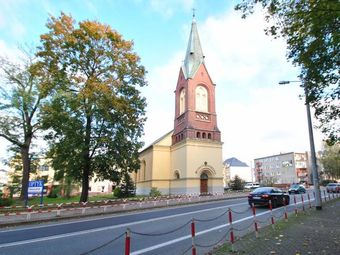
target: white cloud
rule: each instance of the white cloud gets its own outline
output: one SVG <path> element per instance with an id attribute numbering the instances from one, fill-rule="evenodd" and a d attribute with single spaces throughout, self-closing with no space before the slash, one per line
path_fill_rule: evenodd
<path id="1" fill-rule="evenodd" d="M 202 46 L 206 59 L 207 68 L 213 80 L 217 84 L 216 91 L 216 106 L 219 126 L 224 144 L 224 159 L 235 156 L 247 163 L 255 158 L 289 151 L 303 152 L 309 150 L 309 145 L 305 106 L 298 96 L 302 92 L 298 85 L 279 86 L 278 81 L 286 79 L 291 80 L 297 76 L 297 70 L 288 63 L 285 56 L 286 48 L 284 42 L 279 40 L 274 40 L 264 34 L 263 29 L 265 25 L 261 14 L 255 14 L 245 20 L 240 19 L 240 14 L 229 11 L 219 17 L 210 17 L 204 22 L 198 21 L 198 28 Z M 176 54 L 163 66 L 150 70 L 149 87 L 146 94 L 148 103 L 148 120 L 145 127 L 145 140 L 147 145 L 173 128 L 174 108 L 174 95 L 178 74 L 186 50 L 184 47 L 181 52 Z M 316 149 L 321 147 L 321 136 L 319 132 L 315 132 Z M 188 28 L 183 28 L 186 37 L 187 39 L 189 35 Z"/>

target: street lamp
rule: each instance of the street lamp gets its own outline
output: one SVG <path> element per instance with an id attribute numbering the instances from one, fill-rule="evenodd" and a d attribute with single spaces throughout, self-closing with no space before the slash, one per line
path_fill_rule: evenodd
<path id="1" fill-rule="evenodd" d="M 311 115 L 310 111 L 310 107 L 307 97 L 308 99 L 308 90 L 306 86 L 304 86 L 305 96 L 305 101 L 307 113 L 308 129 L 309 133 L 309 137 L 311 154 L 311 164 L 313 179 L 313 181 L 315 196 L 316 209 L 319 210 L 323 209 L 322 208 L 322 204 L 321 195 L 319 184 L 319 178 L 317 168 L 316 156 L 315 152 L 314 139 L 312 125 Z M 279 84 L 282 85 L 288 84 L 293 82 L 297 82 L 301 83 L 301 81 L 280 81 Z"/>

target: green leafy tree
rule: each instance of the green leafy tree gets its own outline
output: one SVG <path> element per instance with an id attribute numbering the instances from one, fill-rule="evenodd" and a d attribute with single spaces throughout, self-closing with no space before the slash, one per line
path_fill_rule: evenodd
<path id="1" fill-rule="evenodd" d="M 331 146 L 330 146 L 326 144 L 324 146 L 324 150 L 322 154 L 322 156 L 320 160 L 323 166 L 324 171 L 324 175 L 325 174 L 332 179 L 340 179 L 340 143 L 338 143 Z"/>
<path id="2" fill-rule="evenodd" d="M 49 103 L 45 104 L 42 115 L 44 128 L 54 130 L 46 137 L 50 142 L 49 157 L 53 158 L 52 166 L 57 171 L 64 171 L 69 176 L 82 183 L 82 190 L 80 201 L 87 201 L 88 197 L 89 179 L 95 175 L 99 179 L 107 179 L 119 183 L 121 178 L 127 173 L 135 171 L 139 168 L 138 150 L 144 145 L 139 140 L 143 132 L 143 125 L 145 121 L 145 100 L 140 94 L 138 87 L 146 85 L 144 67 L 139 63 L 140 59 L 133 49 L 133 42 L 125 41 L 120 34 L 107 25 L 102 24 L 96 21 L 82 21 L 77 24 L 72 17 L 61 13 L 60 17 L 51 17 L 47 23 L 48 33 L 41 35 L 42 46 L 38 55 L 41 59 L 41 65 L 53 78 L 53 94 Z"/>
<path id="3" fill-rule="evenodd" d="M 21 192 L 20 196 L 23 200 L 26 196 L 31 168 L 31 162 L 32 154 L 30 150 L 37 133 L 40 129 L 40 123 L 38 117 L 41 104 L 44 99 L 47 95 L 47 90 L 39 90 L 46 82 L 46 78 L 39 66 L 35 63 L 35 59 L 27 53 L 21 64 L 14 63 L 2 57 L 0 59 L 0 68 L 2 72 L 3 83 L 0 84 L 0 136 L 10 142 L 13 150 L 20 153 L 22 169 Z"/>
<path id="4" fill-rule="evenodd" d="M 245 181 L 242 179 L 237 175 L 235 175 L 235 176 L 230 182 L 230 186 L 232 190 L 242 190 L 244 189 Z"/>
<path id="5" fill-rule="evenodd" d="M 315 108 L 315 116 L 319 121 L 322 132 L 327 135 L 329 144 L 339 141 L 340 127 L 339 119 L 340 113 L 339 101 L 340 97 L 339 82 L 340 58 L 339 54 L 340 50 L 339 34 L 340 20 L 340 2 L 335 0 L 302 0 L 298 1 L 286 0 L 244 0 L 234 8 L 243 12 L 243 18 L 253 13 L 256 5 L 261 6 L 266 12 L 265 19 L 269 22 L 265 32 L 275 38 L 282 37 L 286 40 L 288 53 L 287 57 L 294 64 L 300 67 L 301 71 L 299 75 L 302 85 L 307 93 L 307 101 Z"/>

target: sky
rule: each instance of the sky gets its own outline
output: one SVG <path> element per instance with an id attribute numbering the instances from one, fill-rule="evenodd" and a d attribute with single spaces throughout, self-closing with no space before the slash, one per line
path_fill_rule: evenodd
<path id="1" fill-rule="evenodd" d="M 221 132 L 223 144 L 223 160 L 234 156 L 250 166 L 252 159 L 289 152 L 302 152 L 309 151 L 309 141 L 306 110 L 303 99 L 299 98 L 304 93 L 297 82 L 282 86 L 277 85 L 280 80 L 296 80 L 299 70 L 286 60 L 286 46 L 283 40 L 277 40 L 265 35 L 264 30 L 265 26 L 264 15 L 260 10 L 245 20 L 241 18 L 241 13 L 234 10 L 234 6 L 242 0 L 64 0 L 0 0 L 0 55 L 17 61 L 19 53 L 18 49 L 24 45 L 32 47 L 39 46 L 39 35 L 47 32 L 46 23 L 50 15 L 59 16 L 61 12 L 71 15 L 76 21 L 95 20 L 109 25 L 120 33 L 124 39 L 134 41 L 134 51 L 141 57 L 141 63 L 147 71 L 146 79 L 149 85 L 141 90 L 147 101 L 147 121 L 144 128 L 145 134 L 142 138 L 146 146 L 173 129 L 174 111 L 174 93 L 180 68 L 185 56 L 194 9 L 198 30 L 208 72 L 216 86 L 216 107 L 218 126 Z M 6 141 L 0 137 L 0 162 L 8 157 Z M 314 129 L 314 135 L 316 151 L 321 149 L 323 136 L 318 130 Z M 6 168 L 1 162 L 0 168 Z"/>

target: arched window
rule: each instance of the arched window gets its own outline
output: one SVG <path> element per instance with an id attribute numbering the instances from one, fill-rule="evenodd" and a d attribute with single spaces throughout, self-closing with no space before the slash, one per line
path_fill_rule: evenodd
<path id="1" fill-rule="evenodd" d="M 196 136 L 197 138 L 201 138 L 201 136 L 200 132 L 197 132 Z"/>
<path id="2" fill-rule="evenodd" d="M 180 175 L 178 171 L 175 171 L 174 175 L 175 179 L 180 179 Z"/>
<path id="3" fill-rule="evenodd" d="M 204 131 L 202 134 L 202 138 L 205 139 L 206 137 L 206 133 Z"/>
<path id="4" fill-rule="evenodd" d="M 196 111 L 208 112 L 208 94 L 206 88 L 202 86 L 197 86 L 196 89 L 195 93 L 196 95 Z"/>
<path id="5" fill-rule="evenodd" d="M 179 106 L 179 114 L 180 114 L 184 113 L 185 109 L 185 89 L 182 89 L 180 93 L 179 101 L 180 99 Z"/>
<path id="6" fill-rule="evenodd" d="M 211 133 L 208 133 L 208 139 L 211 139 Z"/>
<path id="7" fill-rule="evenodd" d="M 200 179 L 208 179 L 208 177 L 207 173 L 203 172 L 200 176 Z"/>

